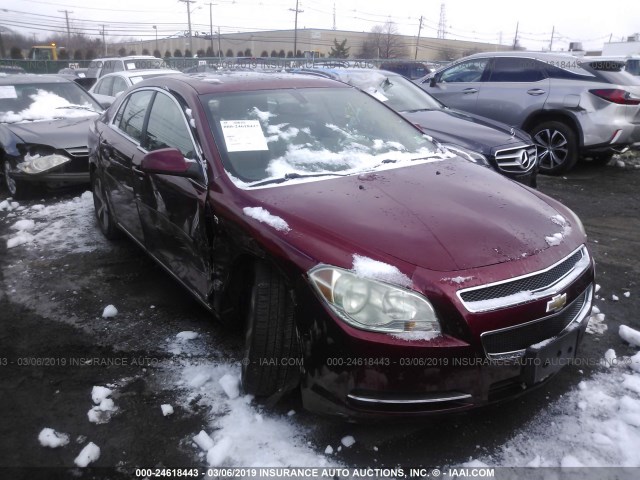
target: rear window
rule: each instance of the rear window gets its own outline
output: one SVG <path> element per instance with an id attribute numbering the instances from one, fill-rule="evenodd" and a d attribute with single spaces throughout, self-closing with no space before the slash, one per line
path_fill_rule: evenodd
<path id="1" fill-rule="evenodd" d="M 637 77 L 625 70 L 625 61 L 611 60 L 598 60 L 585 63 L 581 66 L 586 70 L 593 73 L 598 78 L 608 83 L 620 85 L 640 85 L 640 78 Z"/>

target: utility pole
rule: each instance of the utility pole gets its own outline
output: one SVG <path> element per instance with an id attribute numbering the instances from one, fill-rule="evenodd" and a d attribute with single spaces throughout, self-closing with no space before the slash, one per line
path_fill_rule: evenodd
<path id="1" fill-rule="evenodd" d="M 446 7 L 444 1 L 441 5 L 440 16 L 439 26 L 438 27 L 437 38 L 442 39 L 444 39 L 446 34 Z"/>
<path id="2" fill-rule="evenodd" d="M 214 5 L 213 3 L 209 3 L 210 17 L 210 47 L 213 55 L 213 36 L 212 17 L 212 6 Z"/>
<path id="3" fill-rule="evenodd" d="M 550 53 L 552 51 L 553 41 L 554 40 L 555 26 L 553 26 L 552 31 L 550 44 L 549 49 Z"/>
<path id="4" fill-rule="evenodd" d="M 59 12 L 63 12 L 65 13 L 66 21 L 67 35 L 68 39 L 67 44 L 67 49 L 71 48 L 70 47 L 70 34 L 69 13 L 74 13 L 71 11 L 69 11 L 65 9 L 66 10 L 58 10 Z"/>
<path id="5" fill-rule="evenodd" d="M 513 50 L 516 50 L 516 48 L 518 40 L 519 22 L 518 20 L 517 24 L 516 29 L 513 46 Z"/>
<path id="6" fill-rule="evenodd" d="M 152 28 L 154 29 L 155 33 L 155 50 L 159 52 L 158 45 L 158 40 L 157 25 L 153 25 Z"/>
<path id="7" fill-rule="evenodd" d="M 221 41 L 220 28 L 218 25 L 218 56 L 220 61 L 222 57 L 221 45 Z"/>
<path id="8" fill-rule="evenodd" d="M 105 25 L 100 25 L 102 26 L 102 30 L 98 32 L 101 33 L 102 37 L 103 44 L 104 48 L 104 56 L 107 57 L 107 46 L 105 38 Z"/>
<path id="9" fill-rule="evenodd" d="M 418 51 L 420 39 L 421 30 L 423 21 L 423 16 L 421 16 L 419 20 L 419 28 L 417 38 L 416 46 L 415 51 L 414 60 L 417 60 Z"/>
<path id="10" fill-rule="evenodd" d="M 295 10 L 290 8 L 289 10 L 295 12 L 295 17 L 294 38 L 294 48 L 293 57 L 296 58 L 297 52 L 297 25 L 298 13 L 303 13 L 303 10 L 299 10 L 298 5 L 300 0 L 296 0 L 296 6 Z"/>
<path id="11" fill-rule="evenodd" d="M 191 9 L 190 7 L 191 3 L 196 3 L 195 0 L 178 0 L 179 2 L 184 3 L 186 4 L 188 17 L 188 38 L 189 42 L 188 42 L 190 52 L 192 49 L 192 38 L 191 17 Z"/>
<path id="12" fill-rule="evenodd" d="M 336 10 L 335 3 L 334 1 L 333 8 L 333 30 L 336 30 Z"/>

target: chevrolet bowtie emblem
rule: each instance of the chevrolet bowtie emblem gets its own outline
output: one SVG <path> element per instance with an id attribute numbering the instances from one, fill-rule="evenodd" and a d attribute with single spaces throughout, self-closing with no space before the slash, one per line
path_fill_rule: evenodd
<path id="1" fill-rule="evenodd" d="M 565 292 L 564 294 L 553 296 L 551 300 L 547 302 L 546 312 L 556 312 L 562 309 L 566 305 L 567 301 L 567 295 Z"/>

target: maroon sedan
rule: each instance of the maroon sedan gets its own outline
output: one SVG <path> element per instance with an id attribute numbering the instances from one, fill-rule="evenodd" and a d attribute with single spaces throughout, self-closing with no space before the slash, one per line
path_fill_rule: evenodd
<path id="1" fill-rule="evenodd" d="M 98 223 L 107 238 L 125 232 L 195 296 L 219 321 L 244 328 L 246 342 L 241 381 L 245 392 L 261 397 L 273 397 L 300 388 L 305 406 L 313 411 L 349 417 L 422 414 L 466 409 L 513 396 L 546 380 L 573 359 L 585 329 L 593 295 L 594 265 L 585 244 L 585 231 L 576 215 L 555 200 L 436 147 L 416 127 L 366 93 L 332 80 L 307 76 L 239 72 L 214 76 L 166 76 L 142 82 L 126 92 L 92 125 L 89 142 L 91 175 Z"/>

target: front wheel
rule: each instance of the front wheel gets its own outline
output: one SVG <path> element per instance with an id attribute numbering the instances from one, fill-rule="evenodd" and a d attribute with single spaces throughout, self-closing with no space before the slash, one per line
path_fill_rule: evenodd
<path id="1" fill-rule="evenodd" d="M 115 240 L 120 236 L 111 212 L 109 203 L 104 189 L 102 180 L 98 174 L 95 171 L 91 176 L 91 181 L 95 214 L 98 225 L 105 237 L 110 240 Z"/>
<path id="2" fill-rule="evenodd" d="M 564 123 L 556 121 L 548 121 L 536 125 L 530 132 L 531 135 L 538 148 L 539 172 L 544 174 L 557 175 L 571 170 L 575 165 L 578 159 L 578 145 L 575 133 L 571 128 Z"/>
<path id="3" fill-rule="evenodd" d="M 254 271 L 254 278 L 246 322 L 245 333 L 245 357 L 242 363 L 242 385 L 245 392 L 260 397 L 267 397 L 296 387 L 299 381 L 301 358 L 294 313 L 294 303 L 290 290 L 281 275 L 274 267 L 262 262 L 257 262 Z"/>
<path id="4" fill-rule="evenodd" d="M 3 170 L 4 182 L 10 196 L 16 200 L 26 198 L 29 194 L 29 185 L 24 182 L 15 179 L 10 175 L 11 170 L 11 166 L 9 162 L 5 160 L 3 163 Z"/>

